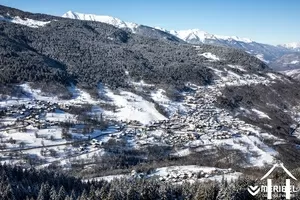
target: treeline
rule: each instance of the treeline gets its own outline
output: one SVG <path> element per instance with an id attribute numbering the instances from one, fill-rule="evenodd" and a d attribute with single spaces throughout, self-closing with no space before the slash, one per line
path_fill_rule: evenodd
<path id="1" fill-rule="evenodd" d="M 254 182 L 246 179 L 240 179 L 233 181 L 223 179 L 221 183 L 213 181 L 206 183 L 197 182 L 192 184 L 187 183 L 179 184 L 175 184 L 161 182 L 151 179 L 124 179 L 114 180 L 110 182 L 104 181 L 91 181 L 85 182 L 78 179 L 55 172 L 44 170 L 24 169 L 20 167 L 0 165 L 0 191 L 1 199 L 6 200 L 22 200 L 26 199 L 41 200 L 94 200 L 99 199 L 106 200 L 120 200 L 124 199 L 133 200 L 138 200 L 181 199 L 208 199 L 254 199 L 247 191 L 247 186 Z"/>

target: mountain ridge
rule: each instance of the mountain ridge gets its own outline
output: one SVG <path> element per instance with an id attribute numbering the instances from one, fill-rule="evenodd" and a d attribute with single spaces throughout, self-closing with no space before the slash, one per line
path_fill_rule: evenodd
<path id="1" fill-rule="evenodd" d="M 142 129 L 140 137 L 135 133 L 134 140 L 139 147 L 143 146 L 153 150 L 153 144 L 166 144 L 172 148 L 178 144 L 186 151 L 193 153 L 193 146 L 204 148 L 205 152 L 201 150 L 195 158 L 207 157 L 210 164 L 213 160 L 205 155 L 206 151 L 213 156 L 214 163 L 229 166 L 233 163 L 265 166 L 264 161 L 272 162 L 277 151 L 280 159 L 291 166 L 299 166 L 299 135 L 291 135 L 289 131 L 293 124 L 299 123 L 295 114 L 300 101 L 299 82 L 275 71 L 256 57 L 240 49 L 227 46 L 203 44 L 194 45 L 184 42 L 165 32 L 142 25 L 137 27 L 134 34 L 126 28 L 117 28 L 118 20 L 114 26 L 106 23 L 87 20 L 60 18 L 6 9 L 0 9 L 0 14 L 9 19 L 6 13 L 10 11 L 10 17 L 20 17 L 22 24 L 12 20 L 0 20 L 0 91 L 8 85 L 20 86 L 28 96 L 36 98 L 36 105 L 40 104 L 40 99 L 54 101 L 55 105 L 61 105 L 62 112 L 68 110 L 65 104 L 69 103 L 70 108 L 83 103 L 88 105 L 86 115 L 99 116 L 117 121 L 122 126 L 128 120 L 135 120 L 152 125 L 157 126 L 153 131 L 162 130 L 163 138 L 157 134 L 148 140 L 151 130 Z M 57 101 L 58 92 L 55 84 L 69 91 L 71 97 L 63 101 Z M 37 27 L 22 23 L 28 19 L 51 22 Z M 74 108 L 69 112 L 78 115 L 75 120 L 86 121 L 88 116 L 80 115 L 82 111 Z M 179 139 L 189 130 L 197 144 L 186 137 Z M 223 159 L 232 150 L 236 151 L 235 158 Z M 161 120 L 158 125 L 151 124 L 152 120 Z M 8 105 L 3 97 L 2 105 Z M 7 97 L 16 103 L 15 99 Z M 31 138 L 36 137 L 33 132 Z M 124 135 L 119 138 L 128 138 Z M 240 43 L 245 45 L 247 41 Z M 107 147 L 112 146 L 108 142 Z M 262 48 L 267 47 L 259 44 Z"/>
<path id="2" fill-rule="evenodd" d="M 167 34 L 169 34 L 180 40 L 193 44 L 208 44 L 221 46 L 230 47 L 241 49 L 255 56 L 261 60 L 267 63 L 271 63 L 275 61 L 286 53 L 293 52 L 293 49 L 278 45 L 278 46 L 256 42 L 248 38 L 241 38 L 237 36 L 225 36 L 213 34 L 207 32 L 199 29 L 177 30 L 169 30 L 159 27 L 151 27 L 145 26 L 155 31 L 161 31 Z M 114 17 L 91 14 L 86 14 L 69 11 L 62 16 L 68 18 L 74 19 L 85 20 L 97 21 L 110 24 L 116 27 L 126 29 L 134 33 L 139 34 L 138 28 L 145 25 L 141 25 L 134 23 L 130 22 L 126 22 Z"/>
<path id="3" fill-rule="evenodd" d="M 62 17 L 67 18 L 83 20 L 96 21 L 110 24 L 116 27 L 121 28 L 127 28 L 134 32 L 134 31 L 139 25 L 135 23 L 130 22 L 126 22 L 114 17 L 103 15 L 86 14 L 70 11 L 69 11 L 62 16 Z"/>
<path id="4" fill-rule="evenodd" d="M 285 47 L 285 48 L 294 50 L 299 51 L 300 51 L 300 42 L 291 42 L 293 43 L 288 43 L 280 45 L 277 46 L 280 46 Z"/>

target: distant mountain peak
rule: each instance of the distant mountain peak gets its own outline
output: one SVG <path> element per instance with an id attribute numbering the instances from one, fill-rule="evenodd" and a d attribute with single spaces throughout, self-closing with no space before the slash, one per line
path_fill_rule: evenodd
<path id="1" fill-rule="evenodd" d="M 171 30 L 170 33 L 174 35 L 187 42 L 193 42 L 197 43 L 198 42 L 203 43 L 208 39 L 216 39 L 217 41 L 217 38 L 213 35 L 199 29 L 189 29 L 187 30 L 178 30 L 180 31 Z"/>
<path id="2" fill-rule="evenodd" d="M 270 63 L 280 57 L 287 52 L 300 51 L 300 43 L 283 46 L 275 46 L 256 42 L 248 38 L 244 38 L 236 36 L 229 36 L 217 35 L 209 33 L 200 29 L 176 30 L 169 30 L 159 27 L 152 27 L 141 25 L 135 23 L 122 21 L 120 19 L 109 16 L 98 15 L 77 13 L 78 12 L 68 11 L 63 17 L 74 19 L 96 21 L 105 23 L 110 24 L 118 28 L 126 29 L 134 33 L 159 39 L 169 39 L 173 41 L 179 42 L 184 41 L 188 43 L 195 44 L 206 44 L 229 47 L 234 48 L 241 49 L 254 56 L 266 63 Z M 296 48 L 288 48 L 290 46 Z"/>
<path id="3" fill-rule="evenodd" d="M 69 11 L 62 16 L 62 17 L 67 18 L 82 20 L 93 21 L 105 23 L 112 25 L 118 28 L 127 28 L 134 32 L 134 28 L 135 30 L 139 25 L 135 23 L 127 22 L 121 20 L 117 18 L 110 16 L 102 15 L 88 14 L 80 13 L 72 11 Z"/>
<path id="4" fill-rule="evenodd" d="M 289 43 L 281 45 L 280 46 L 290 49 L 299 49 L 300 51 L 300 42 L 291 42 L 293 43 Z"/>
<path id="5" fill-rule="evenodd" d="M 205 43 L 207 39 L 208 40 L 222 40 L 235 41 L 247 43 L 251 43 L 254 42 L 250 39 L 246 38 L 242 38 L 235 36 L 227 36 L 217 35 L 211 34 L 205 31 L 198 29 L 189 29 L 187 30 L 178 30 L 180 31 L 171 30 L 170 33 L 176 36 L 185 41 L 193 43 Z"/>
<path id="6" fill-rule="evenodd" d="M 246 43 L 253 43 L 254 41 L 248 38 L 241 38 L 237 36 L 227 36 L 215 35 L 218 39 L 229 40 L 233 40 Z"/>

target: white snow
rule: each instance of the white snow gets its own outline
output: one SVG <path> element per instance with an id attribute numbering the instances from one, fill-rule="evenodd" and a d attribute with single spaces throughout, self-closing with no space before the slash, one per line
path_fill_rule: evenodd
<path id="1" fill-rule="evenodd" d="M 288 70 L 280 72 L 282 73 L 293 78 L 297 80 L 300 80 L 300 69 L 295 69 L 293 70 Z"/>
<path id="2" fill-rule="evenodd" d="M 300 48 L 300 42 L 292 42 L 294 43 L 289 43 L 281 45 L 282 46 L 286 48 L 293 49 L 295 49 Z"/>
<path id="3" fill-rule="evenodd" d="M 177 30 L 179 31 L 172 30 L 168 32 L 170 33 L 181 39 L 185 41 L 190 41 L 194 40 L 203 43 L 207 40 L 213 40 L 217 41 L 220 40 L 235 41 L 247 43 L 251 43 L 254 42 L 250 39 L 246 38 L 242 38 L 235 36 L 228 36 L 216 35 L 208 33 L 208 32 L 197 29 L 190 29 L 186 30 Z M 167 32 L 166 30 L 159 27 L 157 27 L 161 30 L 163 30 Z"/>
<path id="4" fill-rule="evenodd" d="M 203 42 L 207 39 L 218 39 L 215 36 L 204 31 L 202 31 L 198 29 L 191 29 L 189 30 L 178 30 L 180 31 L 171 30 L 170 33 L 181 39 L 186 41 L 191 40 L 198 40 L 202 42 Z"/>
<path id="5" fill-rule="evenodd" d="M 157 90 L 152 92 L 151 94 L 151 98 L 156 102 L 163 106 L 165 108 L 169 115 L 173 115 L 174 113 L 179 112 L 183 113 L 186 112 L 186 108 L 183 106 L 181 102 L 176 102 L 172 101 L 165 95 L 165 91 L 161 89 L 159 89 Z"/>
<path id="6" fill-rule="evenodd" d="M 0 15 L 0 21 L 7 21 L 13 23 L 19 24 L 27 26 L 34 28 L 36 28 L 44 26 L 51 22 L 52 21 L 45 21 L 47 22 L 35 20 L 26 18 L 25 19 L 21 19 L 19 16 L 13 17 L 8 18 Z"/>
<path id="7" fill-rule="evenodd" d="M 19 86 L 22 87 L 23 90 L 29 94 L 30 94 L 31 97 L 29 98 L 35 99 L 47 101 L 49 101 L 53 102 L 58 101 L 58 98 L 56 97 L 49 98 L 49 96 L 45 96 L 41 91 L 42 90 L 36 89 L 32 89 L 28 83 L 25 83 Z"/>
<path id="8" fill-rule="evenodd" d="M 124 91 L 120 91 L 119 94 L 114 94 L 111 90 L 106 88 L 105 90 L 106 92 L 106 96 L 109 97 L 118 108 L 116 113 L 110 113 L 115 116 L 119 119 L 126 120 L 135 120 L 139 121 L 144 124 L 148 124 L 150 121 L 159 120 L 165 120 L 166 118 L 156 110 L 153 103 L 147 101 L 140 96 L 137 95 L 133 93 Z"/>
<path id="9" fill-rule="evenodd" d="M 220 58 L 213 54 L 209 52 L 204 52 L 206 53 L 200 54 L 200 55 L 205 57 L 214 61 L 216 61 L 220 60 Z"/>
<path id="10" fill-rule="evenodd" d="M 73 104 L 78 104 L 82 103 L 95 104 L 98 102 L 92 98 L 89 93 L 78 88 L 72 85 L 73 86 L 68 87 L 69 91 L 73 94 L 73 99 L 70 100 L 64 103 Z"/>
<path id="11" fill-rule="evenodd" d="M 255 57 L 262 61 L 266 63 L 267 63 L 271 62 L 265 59 L 263 54 L 256 54 Z"/>
<path id="12" fill-rule="evenodd" d="M 112 175 L 100 177 L 93 178 L 90 180 L 95 181 L 100 181 L 102 180 L 110 182 L 115 179 L 128 178 L 131 176 L 127 175 L 119 174 L 121 175 Z M 86 182 L 89 180 L 83 180 Z"/>
<path id="13" fill-rule="evenodd" d="M 165 176 L 170 173 L 174 172 L 178 173 L 179 172 L 197 172 L 202 171 L 207 173 L 211 173 L 213 171 L 217 169 L 218 168 L 212 167 L 206 167 L 194 165 L 188 165 L 184 166 L 173 166 L 167 167 L 157 168 L 155 173 L 152 174 L 152 176 L 158 175 L 161 176 Z"/>
<path id="14" fill-rule="evenodd" d="M 169 31 L 165 29 L 157 26 L 153 28 L 156 28 L 154 29 L 160 30 L 166 32 L 167 32 Z"/>
<path id="15" fill-rule="evenodd" d="M 247 38 L 242 38 L 235 36 L 228 36 L 214 35 L 219 39 L 233 41 L 231 40 L 236 41 L 247 43 L 252 43 L 253 41 L 251 39 Z"/>
<path id="16" fill-rule="evenodd" d="M 278 80 L 279 77 L 273 73 L 267 73 L 268 76 L 273 80 Z"/>
<path id="17" fill-rule="evenodd" d="M 290 64 L 298 64 L 300 62 L 297 60 L 293 60 L 295 61 L 290 62 Z"/>
<path id="18" fill-rule="evenodd" d="M 183 179 L 177 181 L 176 184 L 180 184 L 184 182 L 185 181 L 191 182 L 200 181 L 204 182 L 207 181 L 216 181 L 221 182 L 224 177 L 224 180 L 234 180 L 238 178 L 238 177 L 242 175 L 242 173 L 238 172 L 234 172 L 230 169 L 223 169 L 212 167 L 201 166 L 193 165 L 188 165 L 184 166 L 173 166 L 158 168 L 152 173 L 146 176 L 149 178 L 162 178 L 166 179 L 170 178 L 170 180 L 173 184 L 174 183 L 171 179 L 176 177 L 180 177 L 182 178 Z M 131 174 L 120 174 L 118 175 L 113 175 L 93 178 L 91 179 L 84 180 L 85 182 L 89 180 L 99 181 L 101 180 L 112 181 L 113 179 L 130 178 L 134 176 Z M 200 173 L 204 176 L 200 178 L 196 177 L 198 172 L 199 173 Z M 187 177 L 185 179 L 181 177 L 185 176 Z"/>
<path id="19" fill-rule="evenodd" d="M 111 104 L 116 105 L 118 108 L 115 113 L 110 111 L 103 111 L 105 115 L 120 120 L 135 120 L 139 121 L 144 124 L 147 124 L 151 121 L 161 120 L 165 120 L 166 118 L 156 110 L 154 104 L 137 95 L 133 93 L 124 91 L 120 91 L 119 94 L 114 94 L 114 92 L 107 88 L 99 88 L 99 92 L 104 94 L 112 101 L 106 102 Z M 39 90 L 32 89 L 28 84 L 22 84 L 21 86 L 23 90 L 31 94 L 31 98 L 39 100 L 49 101 L 54 102 L 58 102 L 65 105 L 88 104 L 96 105 L 101 102 L 92 98 L 89 93 L 71 85 L 69 88 L 74 97 L 70 100 L 61 100 L 56 97 L 49 98 L 49 96 L 45 95 Z M 150 86 L 142 82 L 136 83 L 137 85 Z M 52 114 L 55 118 L 59 118 L 59 114 Z M 173 104 L 173 107 L 177 107 L 172 109 L 178 108 L 178 105 Z"/>
<path id="20" fill-rule="evenodd" d="M 138 82 L 133 82 L 131 83 L 135 86 L 146 87 L 150 87 L 155 85 L 151 84 L 148 84 L 146 83 L 142 80 Z"/>
<path id="21" fill-rule="evenodd" d="M 282 73 L 288 76 L 298 75 L 300 73 L 300 69 L 293 69 L 295 70 L 290 70 L 282 71 Z"/>
<path id="22" fill-rule="evenodd" d="M 85 14 L 71 11 L 69 11 L 62 16 L 62 17 L 74 19 L 91 21 L 95 21 L 109 24 L 114 26 L 118 28 L 127 28 L 134 32 L 134 31 L 139 25 L 135 23 L 127 22 L 126 22 L 114 17 L 102 15 L 89 14 Z"/>
<path id="23" fill-rule="evenodd" d="M 170 155 L 177 157 L 184 157 L 189 155 L 190 153 L 191 155 L 191 151 L 187 148 L 188 149 L 183 149 L 176 152 Z"/>
<path id="24" fill-rule="evenodd" d="M 174 175 L 174 176 L 178 176 L 182 174 L 189 174 L 193 173 L 195 174 L 201 172 L 208 174 L 204 177 L 199 179 L 202 181 L 215 180 L 221 182 L 222 178 L 230 180 L 232 178 L 233 180 L 238 178 L 241 174 L 242 173 L 236 172 L 232 172 L 231 169 L 223 169 L 212 167 L 201 166 L 193 165 L 187 165 L 185 166 L 172 166 L 160 168 L 157 168 L 154 173 L 153 173 L 148 176 L 152 177 L 157 176 L 166 178 L 166 177 Z M 214 171 L 218 171 L 222 173 L 219 175 L 213 175 Z"/>
<path id="25" fill-rule="evenodd" d="M 243 66 L 237 65 L 228 65 L 228 67 L 235 69 L 237 69 L 241 71 L 245 72 L 248 71 L 244 69 Z"/>
<path id="26" fill-rule="evenodd" d="M 273 149 L 264 144 L 257 136 L 250 136 L 242 135 L 241 137 L 233 138 L 234 139 L 220 140 L 212 140 L 212 142 L 216 145 L 224 146 L 228 148 L 240 150 L 242 152 L 248 157 L 249 166 L 254 166 L 261 167 L 265 165 L 267 163 L 273 163 L 275 159 L 275 156 L 279 154 Z M 246 167 L 248 166 L 247 164 Z"/>
<path id="27" fill-rule="evenodd" d="M 271 119 L 268 115 L 263 112 L 256 109 L 252 109 L 252 111 L 256 113 L 260 118 L 264 118 Z"/>

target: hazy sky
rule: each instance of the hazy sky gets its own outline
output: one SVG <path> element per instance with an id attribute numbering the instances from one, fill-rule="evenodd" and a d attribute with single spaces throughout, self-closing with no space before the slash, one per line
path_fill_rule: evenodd
<path id="1" fill-rule="evenodd" d="M 182 1 L 170 0 L 147 0 L 149 1 L 135 0 L 128 1 L 120 0 L 109 0 L 109 1 L 95 0 L 0 0 L 0 4 L 32 12 L 46 13 L 60 16 L 69 10 L 91 14 L 108 15 L 120 18 L 122 20 L 152 26 L 159 26 L 171 30 L 193 29 L 195 28 L 203 30 L 213 34 L 244 37 L 260 42 L 272 44 L 277 44 L 293 42 L 300 42 L 300 0 L 204 0 L 186 0 Z"/>

